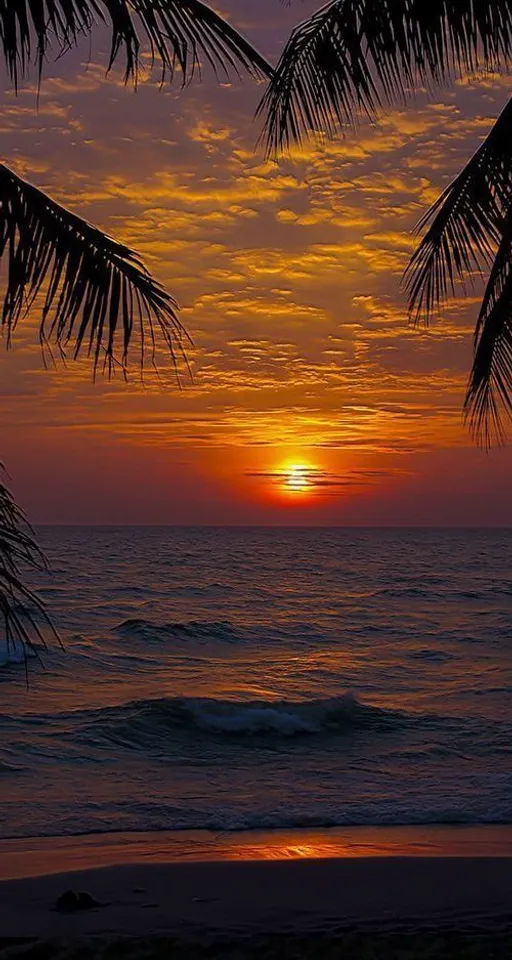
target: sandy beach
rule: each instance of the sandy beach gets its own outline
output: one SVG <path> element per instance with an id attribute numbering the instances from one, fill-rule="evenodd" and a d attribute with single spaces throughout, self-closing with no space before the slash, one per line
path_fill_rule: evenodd
<path id="1" fill-rule="evenodd" d="M 464 956 L 471 945 L 471 956 L 498 956 L 512 945 L 512 858 L 367 857 L 347 859 L 163 864 L 137 864 L 6 881 L 0 883 L 0 925 L 3 956 L 26 955 L 40 956 L 41 943 L 54 944 L 52 956 L 68 951 L 89 950 L 100 955 L 108 945 L 123 939 L 125 955 L 159 956 L 163 941 L 186 943 L 199 955 L 211 955 L 212 944 L 247 945 L 243 955 L 283 955 L 284 945 L 302 944 L 300 955 L 309 956 L 315 943 L 316 956 L 329 956 L 334 944 L 361 938 L 368 943 L 392 944 L 399 936 L 405 946 L 414 942 L 417 957 L 438 938 L 448 938 L 450 952 L 439 956 Z M 55 910 L 57 898 L 69 889 L 90 894 L 102 906 L 74 913 Z"/>

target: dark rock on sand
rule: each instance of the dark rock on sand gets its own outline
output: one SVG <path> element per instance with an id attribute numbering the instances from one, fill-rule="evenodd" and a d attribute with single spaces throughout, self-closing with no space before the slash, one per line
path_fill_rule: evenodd
<path id="1" fill-rule="evenodd" d="M 68 890 L 57 898 L 54 909 L 59 912 L 63 912 L 67 913 L 95 909 L 105 905 L 98 901 L 87 892 L 83 892 L 77 893 L 72 890 Z"/>

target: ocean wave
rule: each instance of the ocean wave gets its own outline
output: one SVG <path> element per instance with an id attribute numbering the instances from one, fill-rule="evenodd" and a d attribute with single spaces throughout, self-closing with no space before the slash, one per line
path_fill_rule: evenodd
<path id="1" fill-rule="evenodd" d="M 395 586 L 388 586 L 375 589 L 368 595 L 370 599 L 382 598 L 403 600 L 404 599 L 433 599 L 445 597 L 445 593 L 430 589 L 428 587 L 410 586 L 399 585 Z"/>
<path id="2" fill-rule="evenodd" d="M 112 632 L 124 638 L 147 641 L 164 641 L 169 639 L 180 640 L 192 640 L 200 642 L 217 641 L 232 643 L 243 641 L 245 635 L 239 630 L 235 629 L 229 621 L 188 621 L 182 622 L 160 623 L 142 619 L 130 618 L 115 626 Z"/>
<path id="3" fill-rule="evenodd" d="M 209 584 L 189 585 L 174 585 L 171 591 L 173 596 L 178 596 L 194 598 L 196 597 L 207 598 L 217 598 L 224 595 L 234 593 L 236 589 L 235 586 L 225 583 L 214 582 Z"/>
<path id="4" fill-rule="evenodd" d="M 299 734 L 315 734 L 376 724 L 390 719 L 390 714 L 377 708 L 363 705 L 353 693 L 347 693 L 337 698 L 299 702 L 288 701 L 270 702 L 261 701 L 241 702 L 210 700 L 191 700 L 182 702 L 180 709 L 198 729 L 215 733 L 251 735 L 260 734 L 276 734 L 282 736 L 293 736 Z"/>
<path id="5" fill-rule="evenodd" d="M 201 732 L 202 736 L 243 738 L 260 737 L 291 738 L 289 737 L 348 734 L 358 730 L 396 729 L 408 721 L 406 714 L 362 704 L 353 693 L 346 693 L 336 698 L 306 701 L 238 701 L 203 698 L 166 698 L 151 700 L 134 701 L 121 706 L 68 714 L 65 719 L 73 721 L 70 727 L 72 737 L 91 744 L 106 740 L 121 745 L 143 748 L 150 742 L 168 742 L 170 737 Z"/>
<path id="6" fill-rule="evenodd" d="M 489 807 L 476 799 L 465 796 L 459 800 L 455 798 L 428 805 L 423 808 L 406 803 L 398 804 L 393 810 L 370 803 L 344 809 L 342 804 L 335 806 L 328 804 L 318 809 L 295 808 L 293 802 L 271 809 L 238 809 L 224 805 L 220 808 L 202 811 L 176 808 L 154 810 L 151 806 L 136 800 L 121 811 L 113 804 L 103 809 L 77 809 L 72 813 L 63 807 L 59 812 L 59 836 L 70 836 L 170 832 L 180 834 L 186 832 L 227 833 L 273 830 L 306 830 L 359 827 L 470 826 L 510 825 L 512 821 L 512 803 L 502 800 Z M 35 824 L 20 824 L 5 831 L 4 839 L 55 836 L 55 830 L 50 821 L 42 819 Z"/>
<path id="7" fill-rule="evenodd" d="M 255 644 L 280 645 L 284 644 L 303 647 L 321 643 L 325 640 L 324 633 L 319 626 L 300 621 L 254 623 L 250 622 L 233 623 L 229 620 L 191 620 L 160 622 L 142 618 L 130 618 L 119 623 L 111 629 L 111 633 L 125 641 L 144 644 L 169 642 L 200 645 L 217 644 L 234 645 L 249 648 Z"/>
<path id="8" fill-rule="evenodd" d="M 24 770 L 24 769 L 21 765 L 8 762 L 7 760 L 0 760 L 0 777 L 4 775 L 8 775 L 20 772 Z"/>
<path id="9" fill-rule="evenodd" d="M 497 583 L 492 582 L 473 589 L 463 588 L 450 590 L 445 582 L 441 589 L 436 589 L 434 583 L 427 583 L 423 585 L 411 585 L 403 583 L 374 589 L 367 594 L 367 599 L 412 600 L 416 599 L 433 601 L 438 600 L 444 602 L 479 601 L 487 603 L 495 597 L 510 596 L 512 592 L 512 584 L 507 582 Z"/>
<path id="10" fill-rule="evenodd" d="M 428 649 L 416 650 L 411 651 L 408 655 L 411 659 L 415 659 L 427 662 L 438 663 L 446 663 L 456 658 L 456 655 L 444 651 L 426 648 Z"/>

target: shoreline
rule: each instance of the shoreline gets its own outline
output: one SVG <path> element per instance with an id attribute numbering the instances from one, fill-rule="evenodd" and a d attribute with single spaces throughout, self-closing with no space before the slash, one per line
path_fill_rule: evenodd
<path id="1" fill-rule="evenodd" d="M 185 834 L 109 834 L 79 837 L 0 841 L 1 874 L 11 873 L 12 878 L 0 880 L 0 960 L 70 960 L 103 960 L 108 955 L 130 960 L 205 960 L 221 956 L 226 960 L 333 960 L 375 957 L 386 960 L 484 960 L 508 960 L 512 954 L 512 827 L 408 827 L 250 832 L 220 836 L 202 831 Z M 65 912 L 55 908 L 67 890 L 92 897 L 92 909 Z"/>
<path id="2" fill-rule="evenodd" d="M 102 868 L 114 868 L 137 864 L 156 865 L 305 860 L 361 860 L 386 858 L 445 859 L 512 859 L 512 825 L 494 825 L 365 826 L 255 830 L 221 833 L 207 830 L 134 833 L 109 833 L 64 837 L 30 838 L 0 840 L 0 881 L 17 880 Z"/>

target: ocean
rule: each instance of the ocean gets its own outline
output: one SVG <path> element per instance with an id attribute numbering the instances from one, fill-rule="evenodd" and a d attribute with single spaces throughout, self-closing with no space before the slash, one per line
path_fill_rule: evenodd
<path id="1" fill-rule="evenodd" d="M 255 528 L 45 528 L 37 535 L 50 560 L 51 574 L 35 574 L 30 580 L 47 603 L 63 640 L 29 661 L 27 689 L 24 664 L 4 651 L 0 677 L 0 837 L 5 838 L 67 836 L 108 832 L 257 830 L 359 825 L 512 824 L 512 531 L 482 530 Z"/>

